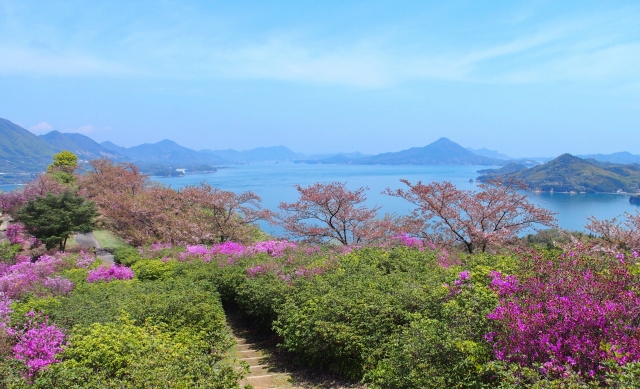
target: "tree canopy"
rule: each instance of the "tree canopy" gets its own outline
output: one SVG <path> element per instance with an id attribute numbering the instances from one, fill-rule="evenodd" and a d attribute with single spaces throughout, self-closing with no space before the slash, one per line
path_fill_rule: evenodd
<path id="1" fill-rule="evenodd" d="M 64 184 L 70 184 L 76 182 L 73 173 L 77 167 L 78 157 L 71 152 L 66 150 L 54 155 L 52 164 L 47 167 L 47 173 L 51 175 L 56 180 Z"/>
<path id="2" fill-rule="evenodd" d="M 45 197 L 37 197 L 27 202 L 17 213 L 17 220 L 26 226 L 27 231 L 45 244 L 48 249 L 58 246 L 61 251 L 65 250 L 66 244 L 70 235 L 80 232 L 90 232 L 93 228 L 97 214 L 94 204 L 68 190 L 60 194 L 47 193 Z"/>

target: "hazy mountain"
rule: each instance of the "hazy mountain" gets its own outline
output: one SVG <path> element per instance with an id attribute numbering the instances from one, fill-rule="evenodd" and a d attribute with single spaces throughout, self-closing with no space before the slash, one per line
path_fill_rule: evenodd
<path id="1" fill-rule="evenodd" d="M 580 158 L 585 159 L 594 159 L 599 161 L 606 162 L 621 164 L 630 164 L 634 163 L 636 164 L 640 164 L 640 155 L 635 155 L 628 152 L 618 152 L 610 154 L 599 154 L 579 155 Z"/>
<path id="2" fill-rule="evenodd" d="M 524 164 L 516 163 L 512 162 L 498 169 L 488 169 L 478 170 L 478 173 L 482 175 L 481 177 L 483 181 L 485 181 L 490 178 L 512 175 L 523 170 L 525 170 L 528 168 Z"/>
<path id="3" fill-rule="evenodd" d="M 397 152 L 384 153 L 371 157 L 364 158 L 353 161 L 353 163 L 364 164 L 399 165 L 504 165 L 506 162 L 502 160 L 478 155 L 468 150 L 456 143 L 446 138 L 440 138 L 440 139 L 424 147 L 417 147 Z"/>
<path id="4" fill-rule="evenodd" d="M 564 154 L 544 164 L 526 169 L 521 169 L 505 176 L 511 176 L 526 182 L 530 188 L 545 191 L 553 190 L 557 192 L 594 192 L 611 193 L 621 190 L 628 192 L 637 192 L 640 188 L 640 165 L 632 164 L 605 164 L 598 166 L 583 159 L 568 154 Z M 499 169 L 482 172 L 486 173 L 479 178 L 482 182 L 490 178 L 496 178 Z"/>
<path id="5" fill-rule="evenodd" d="M 0 172 L 4 173 L 11 172 L 35 172 L 42 171 L 52 160 L 52 156 L 56 153 L 56 149 L 40 138 L 27 130 L 5 119 L 0 119 Z"/>
<path id="6" fill-rule="evenodd" d="M 508 160 L 512 159 L 512 158 L 506 155 L 494 150 L 490 150 L 485 148 L 475 149 L 468 147 L 467 146 L 467 150 L 469 150 L 478 155 L 497 159 Z"/>
<path id="7" fill-rule="evenodd" d="M 127 149 L 125 147 L 119 146 L 109 141 L 105 141 L 99 144 L 106 149 L 122 155 L 125 155 Z"/>
<path id="8" fill-rule="evenodd" d="M 297 159 L 304 158 L 304 155 L 300 153 L 296 153 L 284 146 L 276 146 L 272 147 L 262 147 L 244 151 L 239 151 L 230 149 L 226 150 L 203 150 L 200 152 L 217 156 L 224 160 L 235 163 L 259 162 L 274 161 L 293 161 Z"/>
<path id="9" fill-rule="evenodd" d="M 170 165 L 177 168 L 194 165 L 209 164 L 219 164 L 226 163 L 227 161 L 215 155 L 208 153 L 199 152 L 182 146 L 173 141 L 166 139 L 153 144 L 147 143 L 118 151 L 135 162 L 136 161 L 151 163 L 158 163 L 164 165 Z"/>
<path id="10" fill-rule="evenodd" d="M 39 138 L 45 141 L 55 148 L 57 152 L 64 150 L 70 151 L 77 155 L 80 159 L 89 160 L 105 157 L 114 160 L 122 160 L 126 158 L 123 155 L 106 148 L 85 135 L 74 133 L 61 133 L 57 131 L 52 131 L 50 132 L 39 136 Z"/>

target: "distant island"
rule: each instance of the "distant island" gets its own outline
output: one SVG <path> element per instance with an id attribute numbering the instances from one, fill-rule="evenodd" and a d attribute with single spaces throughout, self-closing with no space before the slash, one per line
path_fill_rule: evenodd
<path id="1" fill-rule="evenodd" d="M 487 165 L 500 166 L 508 163 L 506 160 L 484 156 L 475 153 L 444 137 L 424 147 L 416 147 L 396 152 L 391 152 L 365 157 L 348 157 L 344 155 L 332 157 L 315 161 L 301 160 L 295 162 L 300 163 L 341 164 L 370 165 L 448 165 L 452 166 L 459 165 Z"/>
<path id="2" fill-rule="evenodd" d="M 562 192 L 613 193 L 637 193 L 640 189 L 640 164 L 616 164 L 598 161 L 594 159 L 585 160 L 569 154 L 563 154 L 555 159 L 541 165 L 529 168 L 512 162 L 499 169 L 488 169 L 477 171 L 482 175 L 477 179 L 484 182 L 492 179 L 505 180 L 512 178 L 524 181 L 532 190 Z"/>
<path id="3" fill-rule="evenodd" d="M 280 163 L 358 165 L 422 165 L 445 166 L 475 165 L 501 167 L 497 169 L 487 169 L 479 171 L 481 180 L 514 174 L 529 183 L 533 188 L 546 191 L 584 192 L 623 192 L 635 193 L 638 188 L 638 166 L 640 156 L 625 152 L 609 154 L 594 154 L 576 157 L 566 154 L 553 160 L 549 158 L 512 158 L 495 150 L 483 148 L 466 148 L 444 137 L 428 145 L 374 155 L 367 155 L 359 152 L 307 155 L 293 151 L 285 146 L 261 147 L 245 151 L 204 149 L 194 150 L 167 139 L 154 143 L 147 143 L 131 147 L 123 147 L 109 141 L 99 143 L 82 134 L 54 131 L 38 136 L 8 120 L 0 118 L 0 184 L 16 184 L 28 182 L 45 169 L 55 154 L 63 150 L 71 151 L 79 157 L 81 164 L 97 158 L 107 158 L 115 162 L 134 163 L 145 175 L 170 177 L 203 172 L 214 172 L 225 166 L 250 163 Z"/>

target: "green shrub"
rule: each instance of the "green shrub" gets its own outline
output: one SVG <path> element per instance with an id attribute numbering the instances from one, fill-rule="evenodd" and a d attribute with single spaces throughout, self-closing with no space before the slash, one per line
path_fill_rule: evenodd
<path id="1" fill-rule="evenodd" d="M 113 251 L 114 259 L 115 263 L 130 267 L 134 264 L 142 259 L 142 258 L 137 249 L 129 246 L 118 248 Z"/>
<path id="2" fill-rule="evenodd" d="M 170 278 L 173 274 L 174 264 L 176 262 L 163 262 L 159 260 L 141 260 L 134 263 L 131 267 L 134 272 L 137 279 L 150 281 Z"/>
<path id="3" fill-rule="evenodd" d="M 244 278 L 242 282 L 236 285 L 236 290 L 235 303 L 254 319 L 255 325 L 266 329 L 270 329 L 273 321 L 277 319 L 277 312 L 284 303 L 289 293 L 293 288 L 274 274 L 271 273 L 260 277 L 252 278 Z"/>
<path id="4" fill-rule="evenodd" d="M 224 312 L 218 294 L 209 288 L 207 283 L 202 281 L 192 282 L 187 279 L 148 282 L 132 281 L 114 281 L 107 283 L 86 283 L 78 286 L 71 296 L 60 299 L 60 304 L 48 307 L 44 310 L 56 324 L 69 329 L 77 327 L 87 327 L 94 323 L 108 324 L 117 320 L 125 311 L 138 326 L 148 322 L 155 325 L 166 325 L 169 331 L 179 331 L 186 328 L 205 334 L 211 348 L 225 351 L 233 344 L 226 325 Z"/>
<path id="5" fill-rule="evenodd" d="M 9 242 L 0 242 L 0 263 L 13 264 L 15 256 L 19 253 L 22 248 L 22 244 L 12 244 Z"/>
<path id="6" fill-rule="evenodd" d="M 352 378 L 361 378 L 368 367 L 370 355 L 379 355 L 382 346 L 391 335 L 399 331 L 424 312 L 435 317 L 439 316 L 439 302 L 442 298 L 442 287 L 447 271 L 436 264 L 437 255 L 412 249 L 399 248 L 391 251 L 380 249 L 367 249 L 354 252 L 341 259 L 340 266 L 333 272 L 297 283 L 295 291 L 291 293 L 278 312 L 278 317 L 273 326 L 276 332 L 283 338 L 282 347 L 299 354 L 311 364 L 321 365 Z"/>
<path id="7" fill-rule="evenodd" d="M 11 322 L 13 326 L 24 321 L 25 321 L 25 316 L 29 311 L 40 312 L 49 312 L 56 308 L 60 308 L 61 303 L 59 298 L 51 297 L 37 298 L 39 297 L 31 296 L 30 297 L 22 301 L 12 303 L 10 308 L 14 311 L 11 314 Z"/>
<path id="8" fill-rule="evenodd" d="M 203 352 L 200 339 L 191 332 L 183 331 L 177 333 L 167 332 L 163 326 L 145 325 L 137 326 L 126 320 L 124 322 L 103 324 L 95 323 L 85 328 L 79 329 L 72 334 L 69 346 L 62 355 L 62 362 L 52 366 L 41 374 L 33 387 L 132 388 L 189 388 L 200 387 L 225 389 L 230 388 L 239 388 L 238 382 L 247 371 L 238 371 L 228 362 L 223 361 L 220 355 Z"/>

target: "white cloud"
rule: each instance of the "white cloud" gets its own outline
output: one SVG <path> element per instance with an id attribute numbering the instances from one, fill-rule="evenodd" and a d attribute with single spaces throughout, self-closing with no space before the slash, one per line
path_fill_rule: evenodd
<path id="1" fill-rule="evenodd" d="M 52 76 L 116 76 L 137 75 L 131 66 L 112 61 L 104 60 L 85 54 L 64 54 L 53 52 L 49 50 L 37 50 L 30 48 L 5 46 L 0 48 L 0 58 L 4 58 L 0 63 L 0 74 L 7 75 Z"/>
<path id="2" fill-rule="evenodd" d="M 99 76 L 133 78 L 139 76 L 169 79 L 269 79 L 323 85 L 343 85 L 372 88 L 388 87 L 399 83 L 432 80 L 517 84 L 556 81 L 589 81 L 626 79 L 630 82 L 640 81 L 637 47 L 640 43 L 632 28 L 640 14 L 637 8 L 614 10 L 609 13 L 562 19 L 536 18 L 540 4 L 534 2 L 507 14 L 506 19 L 493 23 L 480 23 L 471 30 L 445 36 L 447 29 L 440 31 L 424 28 L 382 25 L 368 36 L 337 32 L 313 38 L 314 31 L 297 28 L 245 32 L 221 21 L 213 24 L 207 19 L 188 19 L 160 26 L 143 22 L 123 28 L 115 40 L 98 41 L 102 31 L 85 26 L 88 32 L 79 36 L 51 36 L 42 31 L 35 36 L 46 37 L 46 42 L 34 38 L 27 46 L 26 30 L 0 27 L 0 35 L 24 37 L 14 39 L 11 44 L 0 42 L 0 75 L 83 77 Z M 474 39 L 463 34 L 476 34 L 482 39 Z"/>
<path id="3" fill-rule="evenodd" d="M 41 134 L 46 133 L 52 130 L 53 126 L 45 122 L 41 122 L 41 123 L 35 125 L 28 128 L 29 131 L 36 134 Z"/>
<path id="4" fill-rule="evenodd" d="M 93 132 L 97 130 L 97 129 L 95 126 L 91 125 L 85 125 L 78 127 L 75 131 L 75 132 L 84 134 Z"/>

